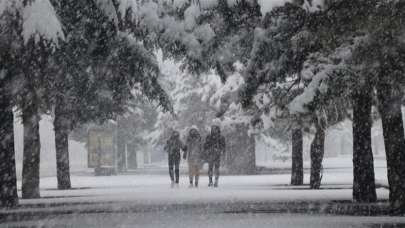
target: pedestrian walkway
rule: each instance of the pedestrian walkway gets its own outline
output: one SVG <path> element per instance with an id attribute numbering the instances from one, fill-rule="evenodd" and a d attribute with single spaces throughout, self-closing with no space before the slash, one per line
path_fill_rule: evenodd
<path id="1" fill-rule="evenodd" d="M 182 227 L 192 221 L 186 219 L 184 225 L 180 218 L 185 214 L 190 214 L 190 218 L 195 218 L 197 223 L 195 227 L 203 227 L 201 216 L 211 219 L 209 227 L 216 227 L 215 221 L 221 224 L 239 227 L 231 219 L 245 217 L 247 222 L 253 219 L 256 215 L 259 219 L 256 223 L 252 223 L 252 227 L 259 227 L 267 224 L 280 223 L 280 227 L 288 227 L 309 221 L 297 219 L 290 224 L 285 224 L 279 217 L 299 217 L 305 214 L 321 223 L 312 227 L 339 227 L 334 222 L 324 218 L 331 215 L 337 216 L 350 215 L 386 215 L 388 208 L 388 190 L 382 187 L 377 189 L 377 193 L 380 200 L 377 204 L 352 204 L 351 177 L 348 173 L 325 173 L 324 182 L 320 190 L 310 190 L 308 186 L 289 186 L 290 174 L 241 176 L 221 176 L 219 188 L 208 188 L 207 176 L 201 177 L 200 188 L 188 188 L 188 177 L 182 174 L 179 188 L 170 188 L 170 182 L 167 174 L 145 174 L 109 176 L 77 175 L 72 176 L 72 190 L 56 190 L 56 177 L 41 178 L 41 199 L 20 200 L 21 207 L 12 210 L 0 211 L 4 215 L 0 220 L 3 224 L 26 225 L 34 224 L 59 225 L 71 219 L 68 224 L 72 227 L 96 227 L 101 224 L 105 227 L 113 227 L 105 225 L 114 221 L 118 224 L 123 221 L 124 227 L 132 227 L 133 218 L 139 218 L 140 224 L 145 225 L 140 227 L 163 227 L 158 225 L 150 226 L 141 218 L 156 217 L 149 225 L 157 221 L 170 227 Z M 305 176 L 306 183 L 309 176 Z M 172 218 L 178 214 L 182 216 Z M 111 220 L 105 221 L 110 216 Z M 88 220 L 91 217 L 94 221 Z"/>

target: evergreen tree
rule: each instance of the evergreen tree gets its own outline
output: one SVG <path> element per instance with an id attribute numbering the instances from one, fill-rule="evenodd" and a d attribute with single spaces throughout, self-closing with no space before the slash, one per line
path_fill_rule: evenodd
<path id="1" fill-rule="evenodd" d="M 16 36 L 17 31 L 13 28 L 16 24 L 16 8 L 11 4 L 0 11 L 0 73 L 2 76 L 0 80 L 0 133 L 1 137 L 0 150 L 1 161 L 0 168 L 0 208 L 15 207 L 18 203 L 15 156 L 14 143 L 13 116 L 12 87 L 14 76 L 10 68 L 15 60 L 16 51 L 11 44 L 13 44 Z"/>
<path id="2" fill-rule="evenodd" d="M 59 49 L 55 56 L 57 66 L 59 70 L 57 80 L 53 81 L 50 94 L 53 98 L 55 121 L 54 119 L 58 174 L 58 185 L 60 189 L 70 188 L 69 173 L 68 144 L 67 143 L 69 134 L 76 126 L 90 122 L 102 122 L 106 120 L 116 118 L 125 111 L 128 101 L 133 98 L 131 90 L 138 87 L 142 91 L 144 96 L 158 101 L 167 111 L 171 108 L 165 93 L 160 87 L 157 80 L 160 73 L 159 69 L 152 53 L 144 48 L 131 34 L 121 31 L 122 25 L 118 26 L 115 22 L 123 16 L 116 10 L 115 5 L 110 5 L 116 16 L 112 17 L 105 5 L 101 5 L 96 1 L 82 2 L 74 1 L 56 1 L 55 4 L 65 26 L 66 40 Z"/>

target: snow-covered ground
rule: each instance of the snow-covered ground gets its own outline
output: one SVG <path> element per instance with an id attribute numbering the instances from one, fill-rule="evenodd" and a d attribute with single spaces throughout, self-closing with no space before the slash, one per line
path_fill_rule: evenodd
<path id="1" fill-rule="evenodd" d="M 331 169 L 325 171 L 323 179 L 323 188 L 319 190 L 309 190 L 308 186 L 296 187 L 289 186 L 290 174 L 275 175 L 227 176 L 220 177 L 220 188 L 207 188 L 208 181 L 206 176 L 202 176 L 199 189 L 188 188 L 187 176 L 181 176 L 180 188 L 170 188 L 168 175 L 160 174 L 146 174 L 110 176 L 93 176 L 89 173 L 72 176 L 73 190 L 60 191 L 56 189 L 56 177 L 42 177 L 41 182 L 41 199 L 29 200 L 21 200 L 21 208 L 1 212 L 9 215 L 7 223 L 0 224 L 7 227 L 18 226 L 75 227 L 246 227 L 379 227 L 374 225 L 400 223 L 405 225 L 405 218 L 377 217 L 351 217 L 315 213 L 313 209 L 332 202 L 350 202 L 352 195 L 351 189 L 352 175 L 350 169 Z M 377 188 L 378 199 L 388 200 L 388 192 L 386 188 Z M 384 182 L 384 172 L 376 171 L 378 182 Z M 308 174 L 304 178 L 308 184 Z"/>
<path id="2" fill-rule="evenodd" d="M 401 218 L 381 217 L 362 217 L 340 216 L 326 216 L 294 214 L 256 214 L 208 213 L 198 214 L 181 211 L 183 212 L 172 212 L 156 214 L 157 213 L 124 213 L 108 214 L 104 213 L 84 214 L 71 214 L 36 222 L 21 222 L 11 223 L 4 227 L 21 226 L 30 227 L 34 225 L 38 227 L 139 227 L 168 228 L 174 227 L 177 228 L 211 228 L 264 228 L 264 227 L 277 228 L 368 228 L 403 227 L 405 219 Z"/>
<path id="3" fill-rule="evenodd" d="M 22 205 L 44 203 L 101 202 L 126 202 L 130 201 L 136 204 L 161 204 L 204 203 L 232 202 L 239 201 L 247 202 L 270 201 L 293 201 L 300 200 L 304 201 L 331 200 L 351 200 L 351 189 L 350 182 L 343 180 L 348 175 L 344 174 L 330 176 L 330 180 L 325 186 L 329 190 L 309 190 L 307 186 L 301 187 L 288 187 L 290 175 L 234 176 L 225 176 L 220 179 L 220 188 L 214 189 L 206 187 L 208 182 L 207 177 L 202 177 L 199 189 L 188 189 L 187 177 L 182 176 L 179 188 L 171 189 L 169 183 L 169 178 L 165 175 L 129 175 L 102 177 L 84 176 L 72 176 L 72 184 L 75 190 L 65 191 L 56 190 L 56 178 L 50 177 L 41 179 L 41 194 L 44 198 L 36 200 L 21 200 Z M 378 191 L 380 199 L 387 199 L 388 193 L 384 188 Z"/>
<path id="4" fill-rule="evenodd" d="M 129 175 L 107 176 L 93 176 L 90 174 L 85 174 L 78 176 L 72 176 L 72 185 L 75 190 L 64 191 L 56 190 L 57 183 L 55 177 L 47 177 L 41 178 L 41 195 L 44 199 L 34 200 L 22 200 L 22 204 L 28 204 L 50 202 L 77 202 L 90 201 L 94 202 L 113 201 L 126 201 L 130 200 L 136 203 L 175 203 L 198 202 L 239 201 L 273 201 L 278 200 L 282 201 L 309 200 L 351 200 L 351 195 L 352 174 L 349 169 L 344 170 L 337 170 L 325 171 L 323 178 L 323 187 L 330 189 L 328 190 L 309 190 L 307 186 L 302 187 L 303 189 L 288 186 L 290 179 L 290 174 L 274 175 L 232 176 L 224 176 L 220 178 L 220 188 L 217 189 L 207 188 L 208 178 L 205 176 L 200 177 L 200 189 L 188 189 L 188 177 L 182 175 L 179 189 L 171 189 L 168 175 Z M 377 184 L 386 185 L 386 179 L 385 172 L 376 172 Z M 383 188 L 378 191 L 380 199 L 387 199 L 388 195 L 388 191 Z M 309 175 L 305 174 L 305 183 L 309 183 Z M 20 186 L 21 182 L 17 184 Z"/>
<path id="5" fill-rule="evenodd" d="M 7 221 L 0 218 L 0 227 L 43 226 L 52 227 L 234 227 L 378 227 L 382 224 L 405 223 L 405 219 L 385 217 L 347 217 L 313 212 L 311 208 L 318 207 L 325 203 L 337 201 L 342 202 L 350 202 L 352 197 L 352 157 L 325 158 L 322 190 L 309 190 L 307 186 L 299 187 L 289 187 L 290 174 L 244 176 L 223 176 L 220 180 L 220 187 L 217 189 L 207 188 L 207 176 L 202 176 L 199 189 L 188 189 L 187 176 L 182 174 L 180 188 L 170 189 L 166 162 L 158 163 L 146 166 L 144 170 L 138 170 L 128 175 L 97 177 L 87 167 L 87 154 L 83 144 L 71 141 L 72 190 L 64 191 L 56 190 L 54 143 L 51 122 L 48 117 L 44 117 L 41 126 L 42 145 L 41 160 L 41 199 L 20 201 L 21 205 L 18 209 L 0 212 L 9 215 Z M 381 186 L 387 186 L 386 168 L 385 159 L 375 158 L 376 183 Z M 258 166 L 274 169 L 284 169 L 287 173 L 292 161 L 265 161 L 258 159 Z M 380 187 L 377 191 L 379 199 L 388 200 L 388 190 Z M 16 140 L 18 145 L 22 145 L 22 130 L 20 125 L 16 125 Z M 17 146 L 17 163 L 19 180 L 22 154 L 22 148 Z M 305 183 L 309 183 L 309 176 L 306 172 Z M 309 168 L 310 163 L 305 160 L 304 167 Z M 183 174 L 186 168 L 183 163 Z M 21 188 L 20 180 L 17 185 Z"/>
<path id="6" fill-rule="evenodd" d="M 353 164 L 352 160 L 352 156 L 351 155 L 349 156 L 344 156 L 329 158 L 324 158 L 323 162 L 322 164 L 324 169 L 343 169 L 348 171 L 352 171 Z M 257 166 L 261 167 L 274 168 L 282 169 L 287 168 L 291 168 L 291 160 L 290 159 L 283 161 L 279 160 L 257 161 Z M 384 170 L 386 169 L 386 158 L 384 157 L 374 157 L 374 165 L 375 169 Z M 304 168 L 310 169 L 310 160 L 304 160 Z"/>

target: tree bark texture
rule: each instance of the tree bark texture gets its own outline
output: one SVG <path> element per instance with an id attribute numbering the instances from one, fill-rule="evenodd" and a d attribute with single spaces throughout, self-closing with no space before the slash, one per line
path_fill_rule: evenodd
<path id="1" fill-rule="evenodd" d="M 59 101 L 55 107 L 55 114 L 54 125 L 55 137 L 56 155 L 57 181 L 58 189 L 63 190 L 71 188 L 70 173 L 69 154 L 69 146 L 68 142 L 70 129 L 70 120 L 67 113 L 63 111 L 63 103 Z"/>
<path id="2" fill-rule="evenodd" d="M 23 116 L 22 116 L 24 132 L 24 144 L 23 159 L 22 182 L 22 198 L 27 199 L 36 198 L 40 197 L 39 187 L 40 177 L 40 140 L 39 125 L 40 117 L 38 112 L 38 108 L 36 104 L 32 103 L 27 107 L 23 110 Z"/>
<path id="3" fill-rule="evenodd" d="M 292 170 L 291 181 L 291 185 L 303 185 L 304 172 L 303 171 L 303 136 L 302 129 L 300 128 L 296 128 L 292 130 Z"/>
<path id="4" fill-rule="evenodd" d="M 403 123 L 401 107 L 401 100 L 402 96 L 400 92 L 401 88 L 396 88 L 388 83 L 380 83 L 377 87 L 379 105 L 379 109 L 382 121 L 383 133 L 387 162 L 387 170 L 390 194 L 389 192 L 389 198 L 393 213 L 400 214 L 405 213 L 405 144 Z"/>
<path id="5" fill-rule="evenodd" d="M 10 103 L 10 98 L 4 95 L 0 95 L 0 137 L 1 135 L 0 151 L 0 208 L 5 208 L 14 207 L 18 205 L 17 185 L 16 176 L 15 149 L 14 148 L 14 135 L 13 122 L 14 124 L 12 107 Z"/>
<path id="6" fill-rule="evenodd" d="M 371 90 L 363 89 L 353 95 L 353 124 L 352 128 L 353 136 L 353 191 L 352 193 L 354 202 L 375 202 L 377 199 L 375 185 L 375 181 L 371 135 L 372 121 L 371 117 L 372 101 Z"/>
<path id="7" fill-rule="evenodd" d="M 311 144 L 310 152 L 311 164 L 310 184 L 310 188 L 313 189 L 319 189 L 321 184 L 322 174 L 322 163 L 324 155 L 325 134 L 325 130 L 318 124 L 316 124 L 316 131 L 315 136 Z"/>

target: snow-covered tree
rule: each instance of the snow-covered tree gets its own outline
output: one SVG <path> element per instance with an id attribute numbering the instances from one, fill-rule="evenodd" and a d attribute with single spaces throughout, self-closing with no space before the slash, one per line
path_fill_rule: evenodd
<path id="1" fill-rule="evenodd" d="M 33 1 L 2 1 L 1 5 L 4 15 L 13 13 L 11 21 L 3 31 L 9 30 L 13 40 L 12 45 L 15 57 L 7 70 L 12 76 L 12 93 L 13 101 L 20 108 L 26 133 L 24 141 L 23 198 L 34 198 L 39 197 L 39 120 L 41 112 L 49 111 L 54 105 L 58 174 L 58 187 L 63 188 L 70 188 L 67 139 L 70 130 L 79 123 L 94 119 L 103 120 L 110 118 L 123 111 L 126 103 L 131 96 L 131 89 L 137 87 L 149 98 L 158 100 L 164 108 L 169 109 L 169 104 L 164 92 L 160 87 L 157 81 L 160 72 L 153 55 L 143 47 L 141 40 L 135 39 L 132 35 L 121 30 L 117 23 L 119 18 L 112 16 L 108 10 L 109 1 L 73 2 L 53 2 L 57 7 L 57 13 L 48 0 L 37 0 Z M 58 19 L 62 19 L 63 27 Z"/>
<path id="2" fill-rule="evenodd" d="M 229 170 L 235 173 L 255 173 L 254 136 L 249 134 L 250 119 L 249 114 L 242 110 L 238 100 L 238 90 L 244 81 L 240 73 L 235 73 L 229 76 L 225 83 L 222 83 L 221 77 L 213 71 L 211 73 L 201 74 L 198 78 L 191 76 L 189 72 L 181 72 L 181 65 L 174 62 L 166 60 L 161 62 L 164 75 L 162 83 L 171 96 L 175 115 L 160 113 L 156 127 L 156 133 L 151 135 L 156 143 L 163 143 L 169 136 L 170 132 L 174 129 L 180 131 L 183 137 L 187 137 L 188 131 L 192 126 L 197 127 L 202 135 L 208 135 L 211 125 L 215 124 L 220 125 L 223 133 L 227 139 L 227 151 L 226 158 L 223 160 Z M 242 66 L 240 64 L 234 68 L 242 71 L 238 68 Z"/>
<path id="3" fill-rule="evenodd" d="M 309 116 L 309 122 L 314 124 L 316 131 L 314 140 L 311 147 L 312 155 L 311 186 L 318 187 L 323 150 L 324 128 L 333 123 L 333 119 L 341 120 L 344 115 L 334 110 L 337 106 L 339 110 L 348 108 L 347 102 L 342 102 L 349 93 L 341 91 L 342 87 L 336 83 L 329 91 L 327 86 L 330 81 L 337 83 L 342 81 L 334 79 L 345 74 L 347 53 L 354 45 L 348 41 L 357 42 L 351 38 L 355 33 L 357 26 L 363 20 L 369 5 L 359 2 L 351 3 L 344 1 L 326 2 L 320 2 L 309 2 L 302 5 L 295 2 L 271 9 L 263 21 L 263 27 L 256 30 L 255 43 L 247 73 L 247 83 L 243 91 L 244 105 L 248 106 L 254 95 L 264 90 L 267 97 L 271 97 L 272 104 L 277 103 L 280 94 L 282 99 L 276 105 L 293 118 L 289 121 L 297 126 L 291 135 L 296 136 L 297 142 L 296 144 L 293 136 L 293 171 L 292 183 L 302 184 L 302 129 L 308 121 L 304 116 Z M 372 170 L 372 155 L 371 150 L 359 156 L 371 162 L 362 167 L 367 167 L 370 186 L 374 186 L 374 175 Z M 345 23 L 348 14 L 353 15 L 355 20 L 350 23 Z M 319 7 L 311 8 L 311 4 L 318 4 Z M 277 94 L 273 91 L 285 91 Z M 362 143 L 371 145 L 371 141 Z M 364 189 L 373 189 L 373 187 L 364 187 Z M 318 93 L 324 94 L 320 99 Z M 368 130 L 372 126 L 368 124 Z M 354 127 L 358 130 L 363 128 Z"/>
<path id="4" fill-rule="evenodd" d="M 232 72 L 233 64 L 237 61 L 246 60 L 247 54 L 251 46 L 252 32 L 257 23 L 260 21 L 260 8 L 257 1 L 199 0 L 176 1 L 166 0 L 159 1 L 123 1 L 122 5 L 127 16 L 125 22 L 125 28 L 143 41 L 148 46 L 158 47 L 163 50 L 165 58 L 170 58 L 182 63 L 183 68 L 194 74 L 215 70 L 224 80 L 228 71 Z"/>
<path id="5" fill-rule="evenodd" d="M 373 103 L 373 97 L 377 97 L 379 110 L 382 118 L 388 166 L 388 177 L 390 185 L 390 200 L 393 210 L 399 213 L 404 210 L 404 190 L 402 180 L 404 161 L 400 151 L 404 149 L 403 126 L 401 114 L 402 84 L 403 61 L 403 43 L 400 38 L 403 31 L 403 25 L 398 22 L 403 18 L 403 4 L 395 1 L 346 1 L 342 0 L 330 3 L 329 9 L 319 15 L 317 20 L 321 22 L 314 28 L 323 35 L 322 44 L 323 58 L 327 60 L 322 69 L 314 72 L 310 78 L 311 82 L 304 93 L 299 97 L 296 103 L 301 105 L 304 109 L 314 103 L 318 96 L 325 97 L 329 93 L 338 93 L 351 99 L 351 103 L 353 114 L 353 147 L 354 179 L 353 196 L 355 201 L 368 202 L 376 200 L 371 142 L 371 110 Z M 377 96 L 373 92 L 377 90 Z"/>
<path id="6" fill-rule="evenodd" d="M 304 61 L 316 43 L 312 34 L 308 30 L 308 25 L 307 20 L 309 17 L 308 12 L 299 5 L 288 3 L 283 6 L 277 7 L 265 15 L 261 27 L 256 29 L 254 43 L 251 55 L 246 72 L 246 84 L 241 92 L 243 104 L 246 108 L 258 106 L 252 102 L 257 94 L 270 100 L 267 104 L 259 104 L 263 107 L 259 112 L 270 113 L 272 108 L 278 108 L 280 113 L 284 113 L 280 117 L 290 119 L 288 128 L 291 129 L 292 139 L 292 176 L 291 183 L 295 185 L 299 185 L 303 184 L 303 169 L 302 138 L 305 121 L 299 116 L 289 115 L 287 110 L 288 104 L 295 97 L 299 94 L 303 87 L 302 72 Z"/>
<path id="7" fill-rule="evenodd" d="M 39 143 L 39 114 L 42 105 L 46 104 L 39 99 L 44 96 L 43 92 L 45 87 L 41 82 L 46 80 L 46 73 L 48 70 L 49 56 L 58 44 L 58 42 L 64 38 L 61 26 L 52 6 L 49 1 L 45 0 L 31 1 L 23 1 L 11 0 L 1 2 L 0 7 L 2 38 L 3 41 L 8 40 L 8 43 L 3 43 L 5 50 L 4 54 L 8 59 L 6 64 L 1 64 L 4 72 L 7 76 L 2 87 L 8 100 L 6 103 L 10 107 L 5 107 L 5 113 L 11 117 L 1 122 L 8 126 L 12 126 L 13 122 L 10 113 L 12 106 L 17 105 L 22 114 L 25 133 L 24 159 L 22 188 L 23 196 L 29 198 L 39 196 L 39 152 L 40 148 Z M 8 173 L 4 171 L 4 175 L 14 176 L 9 172 L 13 170 L 14 162 L 10 161 Z M 13 147 L 10 146 L 8 152 L 11 159 L 14 155 Z M 2 134 L 6 139 L 13 134 Z M 10 202 L 18 202 L 12 197 L 10 197 Z M 1 191 L 1 194 L 6 194 L 8 191 Z M 12 187 L 8 185 L 9 191 L 12 191 Z M 7 186 L 2 184 L 2 187 Z"/>
<path id="8" fill-rule="evenodd" d="M 51 56 L 60 41 L 64 39 L 62 27 L 51 3 L 47 0 L 36 0 L 34 1 L 25 1 L 22 13 L 22 32 L 21 49 L 18 64 L 22 65 L 20 75 L 20 88 L 15 88 L 19 91 L 17 95 L 17 104 L 21 110 L 22 117 L 22 121 L 24 128 L 24 148 L 23 165 L 22 194 L 23 198 L 35 198 L 39 197 L 39 168 L 40 146 L 39 123 L 41 114 L 47 110 L 46 92 L 47 81 L 52 80 L 50 67 L 51 63 Z"/>
<path id="9" fill-rule="evenodd" d="M 0 71 L 2 76 L 0 80 L 0 102 L 0 129 L 1 133 L 0 154 L 2 161 L 0 165 L 0 207 L 12 207 L 18 204 L 17 186 L 15 160 L 14 141 L 13 122 L 13 115 L 12 90 L 10 89 L 13 82 L 14 76 L 11 72 L 11 67 L 13 63 L 16 50 L 12 44 L 14 43 L 17 32 L 14 28 L 16 21 L 16 13 L 20 7 L 17 1 L 2 1 L 0 5 Z"/>
<path id="10" fill-rule="evenodd" d="M 109 119 L 115 119 L 120 114 L 125 112 L 130 100 L 134 98 L 131 91 L 135 88 L 139 89 L 143 95 L 153 100 L 157 100 L 164 110 L 170 110 L 170 105 L 163 90 L 159 86 L 157 79 L 160 74 L 159 68 L 152 52 L 145 48 L 141 39 L 136 39 L 130 32 L 125 32 L 123 27 L 117 25 L 121 22 L 123 14 L 113 1 L 102 1 L 88 2 L 68 1 L 62 2 L 55 0 L 55 4 L 65 26 L 66 41 L 62 43 L 55 56 L 56 66 L 59 70 L 57 74 L 57 80 L 53 81 L 52 88 L 50 94 L 53 99 L 55 119 L 54 123 L 57 149 L 58 185 L 60 189 L 70 188 L 69 174 L 68 149 L 67 143 L 69 132 L 79 125 L 89 122 L 102 122 Z"/>

